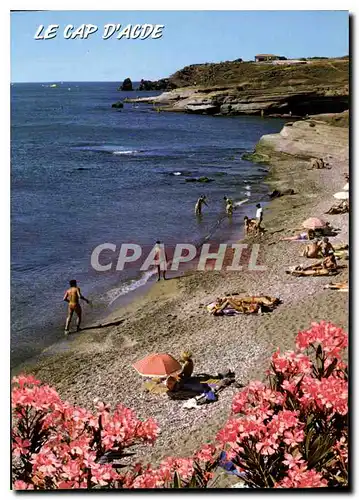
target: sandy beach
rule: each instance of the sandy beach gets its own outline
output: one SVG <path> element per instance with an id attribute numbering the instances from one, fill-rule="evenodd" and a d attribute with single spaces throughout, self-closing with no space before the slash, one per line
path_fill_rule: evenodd
<path id="1" fill-rule="evenodd" d="M 302 139 L 300 154 L 273 155 L 270 159 L 270 171 L 266 181 L 274 188 L 293 188 L 296 194 L 275 199 L 265 208 L 263 222 L 266 232 L 262 237 L 243 239 L 243 234 L 238 234 L 238 242 L 260 244 L 259 263 L 267 268 L 263 271 L 250 271 L 244 266 L 243 271 L 192 271 L 183 276 L 159 282 L 128 306 L 120 308 L 108 318 L 108 322 L 118 322 L 115 326 L 89 330 L 72 336 L 57 346 L 46 350 L 35 363 L 22 366 L 21 370 L 30 372 L 42 381 L 54 386 L 62 397 L 74 404 L 91 408 L 96 397 L 114 406 L 119 403 L 134 409 L 142 417 L 154 417 L 162 430 L 154 448 L 139 450 L 153 464 L 168 456 L 188 456 L 202 444 L 213 441 L 216 433 L 228 418 L 233 394 L 238 390 L 233 385 L 220 392 L 218 401 L 192 410 L 182 409 L 183 401 L 173 401 L 165 394 L 157 395 L 143 391 L 144 381 L 130 365 L 151 352 L 168 352 L 178 357 L 184 349 L 192 350 L 196 373 L 216 374 L 230 368 L 235 371 L 237 382 L 245 384 L 252 379 L 262 379 L 271 355 L 278 347 L 282 350 L 294 348 L 294 336 L 299 330 L 308 328 L 312 321 L 327 320 L 348 329 L 349 294 L 323 289 L 327 283 L 343 281 L 348 278 L 349 260 L 339 260 L 340 265 L 346 265 L 336 277 L 297 277 L 285 274 L 287 267 L 299 264 L 311 264 L 309 260 L 299 256 L 305 243 L 278 241 L 283 236 L 291 236 L 307 217 L 316 216 L 330 222 L 333 227 L 341 229 L 335 237 L 330 238 L 331 244 L 347 243 L 349 236 L 349 215 L 324 215 L 334 202 L 333 194 L 345 185 L 344 173 L 349 172 L 348 157 L 348 129 L 335 127 L 316 121 L 310 132 L 317 147 L 311 151 L 311 144 Z M 259 315 L 211 316 L 204 306 L 220 296 L 231 293 L 244 293 L 248 295 L 268 295 L 281 298 L 282 302 L 273 312 Z M 310 155 L 318 156 L 322 152 L 331 169 L 308 170 Z M 344 136 L 338 141 L 325 142 L 324 137 L 337 137 Z"/>

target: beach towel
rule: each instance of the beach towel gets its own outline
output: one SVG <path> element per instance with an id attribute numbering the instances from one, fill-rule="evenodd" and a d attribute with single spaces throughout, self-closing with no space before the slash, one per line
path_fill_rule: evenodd
<path id="1" fill-rule="evenodd" d="M 149 392 L 153 394 L 165 394 L 168 390 L 166 386 L 162 383 L 161 382 L 152 380 L 153 381 L 148 381 L 144 383 L 142 387 L 145 392 Z"/>

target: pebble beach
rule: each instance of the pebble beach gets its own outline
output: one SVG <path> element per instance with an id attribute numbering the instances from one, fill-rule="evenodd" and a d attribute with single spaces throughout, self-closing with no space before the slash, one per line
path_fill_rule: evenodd
<path id="1" fill-rule="evenodd" d="M 154 464 L 169 456 L 189 456 L 203 444 L 211 442 L 229 416 L 233 394 L 239 390 L 232 385 L 224 389 L 216 402 L 191 410 L 183 409 L 183 401 L 170 399 L 166 394 L 153 394 L 143 389 L 144 381 L 131 366 L 134 362 L 152 352 L 168 352 L 178 358 L 183 350 L 191 350 L 196 373 L 216 374 L 230 369 L 234 371 L 237 383 L 244 384 L 253 379 L 263 380 L 272 354 L 276 349 L 289 350 L 294 348 L 294 339 L 299 330 L 309 328 L 312 321 L 328 320 L 348 330 L 349 294 L 323 288 L 328 283 L 346 281 L 349 275 L 349 260 L 339 260 L 342 268 L 337 276 L 311 277 L 298 277 L 286 274 L 285 270 L 294 265 L 312 263 L 300 255 L 305 243 L 297 242 L 279 241 L 281 237 L 293 235 L 307 217 L 319 217 L 329 222 L 334 229 L 338 228 L 337 235 L 329 239 L 332 244 L 346 244 L 349 240 L 349 214 L 333 215 L 325 214 L 335 201 L 333 194 L 345 185 L 344 174 L 349 172 L 348 147 L 348 129 L 333 127 L 315 118 L 313 127 L 302 126 L 301 136 L 290 137 L 282 132 L 278 144 L 285 152 L 284 156 L 279 150 L 270 155 L 267 182 L 273 189 L 291 188 L 295 194 L 273 200 L 264 209 L 263 225 L 266 231 L 262 237 L 244 238 L 244 234 L 238 234 L 238 242 L 259 245 L 259 261 L 265 270 L 250 270 L 245 265 L 242 271 L 189 271 L 183 276 L 175 276 L 155 284 L 130 304 L 112 313 L 107 321 L 117 324 L 106 328 L 92 329 L 72 336 L 70 342 L 63 340 L 63 349 L 56 351 L 48 349 L 34 363 L 23 365 L 17 370 L 31 373 L 44 382 L 54 386 L 62 397 L 74 404 L 92 409 L 94 398 L 99 398 L 113 407 L 119 403 L 134 409 L 141 418 L 154 417 L 162 430 L 154 447 L 139 449 L 138 454 Z M 233 293 L 279 297 L 282 302 L 273 312 L 255 315 L 213 316 L 204 307 L 218 297 Z M 324 156 L 330 168 L 309 170 L 309 161 L 311 156 Z"/>

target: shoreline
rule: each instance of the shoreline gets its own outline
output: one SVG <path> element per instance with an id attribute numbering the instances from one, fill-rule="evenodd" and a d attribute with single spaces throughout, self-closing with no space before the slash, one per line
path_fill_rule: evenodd
<path id="1" fill-rule="evenodd" d="M 85 305 L 83 312 L 84 319 L 82 323 L 82 331 L 87 334 L 89 330 L 94 330 L 98 327 L 103 329 L 103 325 L 112 322 L 112 318 L 118 316 L 118 311 L 122 311 L 148 293 L 151 288 L 156 284 L 157 272 L 155 269 L 149 277 L 140 284 L 117 296 L 107 304 L 101 304 L 100 310 L 97 303 L 97 312 Z M 234 228 L 229 229 L 224 227 L 228 219 L 224 209 L 219 213 L 216 223 L 211 226 L 209 233 L 199 240 L 191 242 L 198 249 L 208 242 L 215 245 L 225 243 L 229 245 L 237 239 L 236 234 L 243 229 L 243 209 L 248 205 L 253 205 L 259 201 L 263 204 L 268 204 L 269 200 L 268 196 L 263 195 L 264 201 L 255 189 L 254 196 L 248 199 L 246 204 L 237 210 L 239 216 L 235 217 L 233 222 Z M 25 359 L 20 359 L 11 368 L 11 373 L 15 374 L 20 372 L 25 366 L 33 366 L 44 357 L 63 350 L 67 350 L 67 341 L 75 340 L 75 320 L 72 321 L 72 331 L 69 339 L 64 340 L 62 333 L 66 315 L 66 309 L 64 309 L 61 322 L 49 329 L 43 328 L 44 335 L 51 333 L 51 343 L 42 347 L 40 351 Z M 169 271 L 169 280 L 185 274 L 191 274 L 197 263 L 198 256 L 190 262 L 183 263 L 178 271 Z M 125 288 L 129 285 L 141 283 L 148 271 L 138 271 L 137 280 L 129 279 L 120 283 L 119 288 Z M 263 173 L 259 186 L 266 185 L 267 169 L 261 168 Z M 114 285 L 102 291 L 105 296 L 108 291 L 113 290 Z M 96 303 L 98 297 L 91 295 L 91 299 Z M 60 331 L 61 338 L 54 338 L 54 334 L 58 336 Z M 237 201 L 238 192 L 235 197 Z M 236 176 L 241 177 L 240 173 Z"/>
<path id="2" fill-rule="evenodd" d="M 154 417 L 158 422 L 162 431 L 153 449 L 139 449 L 139 454 L 154 463 L 169 455 L 188 456 L 202 444 L 213 441 L 215 434 L 228 418 L 233 394 L 239 390 L 231 386 L 221 393 L 217 402 L 189 411 L 182 408 L 183 401 L 172 401 L 167 396 L 143 392 L 143 381 L 132 367 L 132 363 L 151 352 L 169 352 L 177 358 L 184 349 L 192 350 L 194 356 L 195 372 L 218 373 L 230 368 L 235 371 L 237 381 L 244 384 L 251 379 L 263 378 L 263 367 L 267 367 L 268 359 L 277 347 L 284 350 L 293 348 L 293 340 L 298 331 L 309 327 L 311 322 L 325 319 L 348 329 L 349 295 L 323 289 L 324 285 L 332 281 L 342 281 L 348 278 L 348 267 L 335 277 L 299 278 L 285 274 L 285 268 L 309 261 L 299 256 L 304 243 L 294 242 L 278 242 L 279 236 L 291 234 L 289 229 L 298 228 L 303 220 L 311 216 L 318 216 L 341 228 L 341 232 L 330 241 L 336 243 L 348 241 L 348 215 L 324 215 L 334 201 L 332 194 L 345 184 L 343 174 L 349 170 L 347 158 L 343 152 L 347 146 L 340 148 L 334 142 L 331 149 L 326 142 L 322 148 L 332 168 L 321 170 L 307 170 L 308 160 L 287 153 L 283 156 L 265 141 L 261 139 L 256 150 L 266 151 L 271 163 L 265 182 L 274 189 L 293 188 L 296 194 L 279 198 L 270 202 L 264 211 L 264 226 L 267 230 L 263 238 L 243 239 L 245 243 L 260 243 L 260 258 L 267 267 L 267 271 L 196 271 L 152 285 L 148 291 L 123 308 L 114 311 L 107 320 L 120 323 L 116 326 L 98 329 L 84 335 L 75 335 L 65 350 L 48 354 L 34 364 L 23 364 L 19 369 L 30 372 L 42 381 L 54 386 L 61 396 L 75 404 L 91 408 L 95 397 L 101 394 L 101 399 L 113 406 L 119 402 L 135 410 L 140 417 Z M 218 296 L 234 292 L 244 292 L 249 295 L 261 294 L 281 297 L 283 303 L 271 313 L 260 315 L 217 317 L 210 315 L 203 307 Z M 316 126 L 310 130 L 317 144 L 328 133 L 327 125 L 316 121 Z M 310 158 L 310 144 L 306 141 L 302 147 Z M 350 261 L 342 261 L 348 266 Z"/>

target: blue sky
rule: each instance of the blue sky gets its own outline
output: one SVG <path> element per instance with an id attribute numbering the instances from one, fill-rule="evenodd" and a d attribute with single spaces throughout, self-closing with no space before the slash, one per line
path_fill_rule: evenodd
<path id="1" fill-rule="evenodd" d="M 349 53 L 348 11 L 131 11 L 45 11 L 41 12 L 15 12 L 11 14 L 11 82 L 84 81 L 121 81 L 128 76 L 133 80 L 163 78 L 189 64 L 230 60 L 239 58 L 252 59 L 256 53 L 274 53 L 291 58 L 317 56 L 341 56 Z M 162 38 L 141 40 L 117 40 L 114 36 L 107 40 L 102 40 L 103 26 L 108 23 L 130 24 L 165 24 Z M 86 40 L 66 40 L 63 36 L 64 27 L 69 23 L 77 27 L 83 23 L 93 23 L 100 29 Z M 57 37 L 50 40 L 35 40 L 34 36 L 40 23 L 45 26 L 52 24 L 60 25 Z"/>

